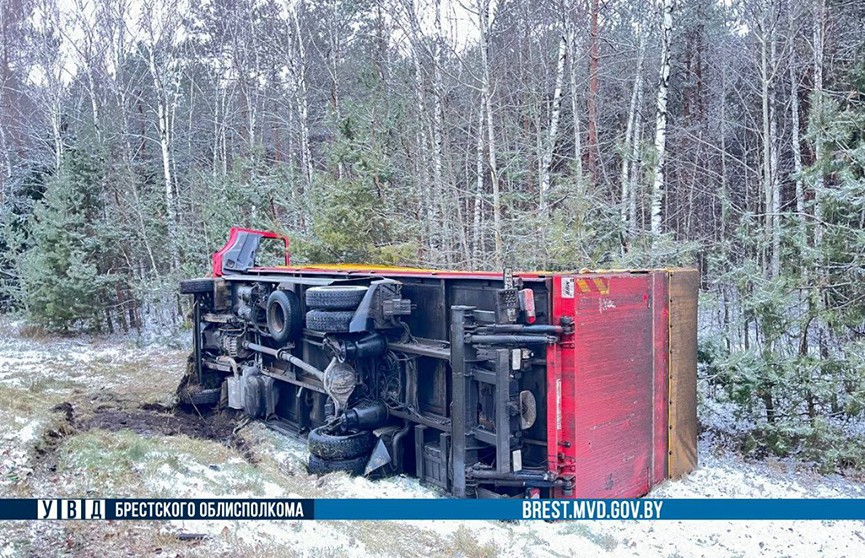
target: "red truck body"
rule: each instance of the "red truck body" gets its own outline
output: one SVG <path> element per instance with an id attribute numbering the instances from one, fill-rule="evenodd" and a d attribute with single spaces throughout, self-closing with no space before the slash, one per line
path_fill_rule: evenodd
<path id="1" fill-rule="evenodd" d="M 398 319 L 408 334 L 388 337 L 388 354 L 371 359 L 372 366 L 354 362 L 359 379 L 363 369 L 379 367 L 382 360 L 407 363 L 400 372 L 400 395 L 394 396 L 384 388 L 365 396 L 380 399 L 389 407 L 387 427 L 406 434 L 378 435 L 386 441 L 392 472 L 409 472 L 460 497 L 487 494 L 591 498 L 641 497 L 667 478 L 680 476 L 696 467 L 696 307 L 699 275 L 691 269 L 515 273 L 514 280 L 520 287 L 508 290 L 507 278 L 498 273 L 445 271 L 355 265 L 287 266 L 257 267 L 249 256 L 263 238 L 289 243 L 283 236 L 236 228 L 224 248 L 214 256 L 214 297 L 196 296 L 211 314 L 222 303 L 223 311 L 237 308 L 237 288 L 294 290 L 301 296 L 312 285 L 374 284 L 379 280 L 393 281 L 412 310 Z M 301 379 L 298 363 L 324 366 L 330 357 L 318 349 L 339 343 L 340 333 L 321 336 L 308 328 L 288 347 L 299 362 L 281 367 L 288 353 L 268 361 L 267 353 L 250 353 L 266 376 L 275 378 L 277 396 L 298 398 L 304 385 L 314 386 L 315 377 Z M 336 419 L 311 407 L 282 413 L 278 404 L 269 419 L 284 420 L 301 433 Z M 265 336 L 248 334 L 240 342 L 277 352 L 281 349 Z M 502 304 L 513 292 L 520 296 L 515 318 L 502 322 Z M 198 352 L 199 376 L 206 372 L 219 351 L 212 347 Z M 197 320 L 196 335 L 203 347 L 207 334 L 225 326 Z M 538 346 L 537 332 L 543 332 L 548 340 Z M 361 333 L 345 333 L 346 340 Z"/>

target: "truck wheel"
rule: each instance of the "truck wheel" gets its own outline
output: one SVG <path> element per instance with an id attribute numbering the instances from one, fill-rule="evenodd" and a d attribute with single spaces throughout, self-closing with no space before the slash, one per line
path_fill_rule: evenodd
<path id="1" fill-rule="evenodd" d="M 346 472 L 352 475 L 362 476 L 365 471 L 366 465 L 368 461 L 368 456 L 362 456 L 349 459 L 327 460 L 321 458 L 310 454 L 307 469 L 310 474 L 321 475 L 333 472 Z"/>
<path id="2" fill-rule="evenodd" d="M 268 330 L 276 343 L 283 344 L 297 337 L 302 332 L 302 315 L 299 298 L 294 292 L 290 291 L 277 290 L 272 292 L 268 298 L 266 306 L 266 319 Z"/>
<path id="3" fill-rule="evenodd" d="M 199 407 L 216 405 L 219 402 L 221 394 L 221 388 L 202 389 L 196 384 L 190 384 L 178 390 L 178 396 L 182 404 L 189 405 L 193 405 Z"/>
<path id="4" fill-rule="evenodd" d="M 339 333 L 348 332 L 350 323 L 354 315 L 354 311 L 336 311 L 310 310 L 306 315 L 306 327 L 311 330 L 332 333 Z"/>
<path id="5" fill-rule="evenodd" d="M 305 295 L 306 306 L 313 309 L 338 310 L 352 310 L 356 309 L 368 290 L 368 287 L 355 285 L 347 285 L 343 286 L 328 286 L 312 287 L 306 290 Z"/>
<path id="6" fill-rule="evenodd" d="M 327 460 L 344 459 L 350 459 L 362 456 L 368 456 L 374 445 L 375 439 L 371 431 L 365 430 L 345 435 L 335 435 L 327 433 L 322 426 L 310 432 L 308 438 L 308 447 L 310 455 Z"/>
<path id="7" fill-rule="evenodd" d="M 197 279 L 192 279 L 180 281 L 179 288 L 181 294 L 211 294 L 213 291 L 213 279 L 209 278 L 199 278 Z"/>

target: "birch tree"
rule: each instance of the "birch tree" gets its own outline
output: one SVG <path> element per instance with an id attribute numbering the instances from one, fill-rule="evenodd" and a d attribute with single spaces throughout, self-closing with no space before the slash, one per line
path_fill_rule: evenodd
<path id="1" fill-rule="evenodd" d="M 599 0 L 590 0 L 590 36 L 589 51 L 588 88 L 586 96 L 587 118 L 587 154 L 588 170 L 592 181 L 597 180 L 598 136 L 598 116 L 597 101 L 599 93 L 600 42 L 599 12 L 600 8 Z"/>
<path id="2" fill-rule="evenodd" d="M 812 114 L 818 117 L 822 113 L 823 95 L 823 83 L 825 15 L 825 0 L 813 0 L 812 33 L 813 65 L 813 87 L 811 95 Z M 817 247 L 821 242 L 823 231 L 821 220 L 821 203 L 824 178 L 821 164 L 823 156 L 823 135 L 819 133 L 814 136 L 813 150 L 814 156 L 814 166 L 817 171 L 814 183 L 814 204 L 813 213 L 815 217 L 814 234 L 814 243 Z"/>
<path id="3" fill-rule="evenodd" d="M 573 134 L 575 181 L 577 185 L 577 196 L 582 198 L 583 171 L 582 132 L 580 122 L 580 115 L 577 70 L 577 54 L 579 50 L 577 44 L 577 33 L 575 21 L 577 14 L 577 0 L 571 0 L 568 4 L 567 17 L 569 64 L 569 92 L 571 104 L 571 110 Z"/>
<path id="4" fill-rule="evenodd" d="M 494 259 L 496 268 L 501 268 L 503 253 L 501 214 L 501 197 L 497 163 L 495 130 L 493 116 L 492 95 L 489 58 L 491 4 L 490 0 L 477 0 L 479 20 L 481 60 L 482 67 L 481 74 L 481 94 L 486 120 L 487 149 L 488 163 L 492 187 L 493 199 Z"/>
<path id="5" fill-rule="evenodd" d="M 656 163 L 651 198 L 651 233 L 655 238 L 662 232 L 662 204 L 665 191 L 665 170 L 668 106 L 668 92 L 671 67 L 670 59 L 672 31 L 672 0 L 662 0 L 661 55 L 657 100 L 655 141 Z"/>
<path id="6" fill-rule="evenodd" d="M 777 125 L 775 110 L 775 86 L 777 66 L 777 55 L 776 27 L 777 21 L 776 6 L 774 0 L 761 0 L 756 27 L 756 38 L 760 48 L 759 67 L 762 136 L 761 141 L 761 180 L 764 199 L 763 208 L 764 228 L 767 246 L 763 267 L 768 277 L 777 277 L 780 271 L 780 194 L 777 176 Z"/>
<path id="7" fill-rule="evenodd" d="M 173 147 L 173 131 L 175 110 L 179 96 L 178 82 L 181 62 L 176 50 L 181 39 L 181 24 L 175 16 L 180 7 L 180 0 L 148 0 L 143 4 L 141 24 L 144 31 L 144 40 L 143 44 L 144 56 L 153 84 L 156 103 L 155 114 L 158 133 L 162 166 L 166 222 L 173 269 L 179 268 L 180 262 L 176 243 L 178 238 L 176 199 L 176 186 L 174 172 Z"/>
<path id="8" fill-rule="evenodd" d="M 98 66 L 101 66 L 100 37 L 97 36 L 98 28 L 96 6 L 84 0 L 74 0 L 71 11 L 70 17 L 73 22 L 71 32 L 65 33 L 67 43 L 72 46 L 77 58 L 77 64 L 80 70 L 84 74 L 86 87 L 89 98 L 94 130 L 98 141 L 102 142 L 102 133 L 100 107 L 104 104 L 104 100 L 101 98 L 97 81 L 101 81 Z"/>
<path id="9" fill-rule="evenodd" d="M 290 86 L 298 112 L 298 121 L 300 142 L 301 164 L 305 181 L 305 190 L 308 194 L 312 189 L 313 171 L 313 165 L 310 144 L 310 133 L 308 87 L 306 77 L 307 58 L 304 43 L 304 35 L 301 30 L 300 18 L 298 11 L 304 4 L 300 2 L 295 6 L 289 8 L 290 21 L 286 26 L 288 48 L 286 50 L 287 64 L 291 77 Z"/>
<path id="10" fill-rule="evenodd" d="M 11 133 L 7 132 L 10 123 L 9 96 L 13 89 L 12 62 L 14 57 L 11 52 L 17 33 L 15 33 L 17 20 L 24 14 L 18 13 L 3 1 L 0 5 L 0 148 L 3 154 L 3 173 L 0 177 L 0 205 L 5 200 L 7 184 L 12 176 L 13 172 L 13 167 L 11 149 L 13 143 Z"/>
<path id="11" fill-rule="evenodd" d="M 475 133 L 476 137 L 476 153 L 475 165 L 476 178 L 474 197 L 473 212 L 472 237 L 473 241 L 472 262 L 476 267 L 481 265 L 482 235 L 482 206 L 484 187 L 484 117 L 485 113 L 482 102 L 479 102 L 477 112 L 477 125 Z"/>
<path id="12" fill-rule="evenodd" d="M 444 182 L 443 162 L 444 140 L 444 112 L 443 105 L 444 89 L 442 75 L 442 45 L 441 0 L 434 0 L 434 29 L 432 62 L 433 76 L 433 104 L 432 125 L 434 194 L 437 199 L 435 203 L 440 205 L 439 214 L 447 215 L 451 200 Z M 442 224 L 442 235 L 446 242 L 451 243 L 451 220 L 446 218 L 436 221 Z M 445 263 L 451 263 L 451 250 L 445 250 Z M 460 219 L 457 223 L 458 228 L 463 227 Z M 459 213 L 458 202 L 456 208 Z"/>
<path id="13" fill-rule="evenodd" d="M 440 173 L 440 158 L 433 157 L 431 173 L 429 166 L 430 161 L 422 155 L 431 143 L 434 154 L 437 148 L 435 139 L 430 142 L 429 137 L 435 127 L 427 125 L 430 120 L 426 104 L 425 93 L 426 73 L 423 66 L 428 56 L 424 44 L 424 38 L 414 0 L 403 0 L 403 9 L 405 22 L 403 26 L 407 35 L 411 51 L 411 60 L 414 73 L 412 86 L 415 116 L 414 129 L 414 159 L 413 163 L 414 179 L 420 192 L 421 207 L 420 212 L 425 215 L 423 230 L 426 251 L 429 258 L 436 258 L 441 251 L 441 232 L 436 225 L 439 221 L 438 215 L 439 201 L 433 194 L 433 190 L 438 188 L 439 180 L 435 173 Z M 430 174 L 432 174 L 433 189 L 429 188 Z M 440 108 L 437 103 L 435 108 Z"/>
<path id="14" fill-rule="evenodd" d="M 557 138 L 561 108 L 561 99 L 564 79 L 565 63 L 567 55 L 567 36 L 563 34 L 559 40 L 554 90 L 551 104 L 548 131 L 542 164 L 542 172 L 540 189 L 539 210 L 541 215 L 546 215 L 548 211 L 548 193 L 551 181 L 551 166 Z"/>
<path id="15" fill-rule="evenodd" d="M 631 167 L 636 164 L 636 159 L 639 153 L 640 111 L 642 104 L 643 72 L 643 62 L 645 50 L 645 36 L 642 30 L 642 21 L 636 21 L 635 27 L 638 38 L 638 50 L 634 78 L 622 152 L 622 159 L 620 179 L 620 216 L 625 234 L 629 236 L 634 229 L 635 213 L 635 194 L 632 187 L 632 172 Z"/>
<path id="16" fill-rule="evenodd" d="M 52 147 L 53 167 L 55 171 L 60 169 L 65 149 L 65 141 L 62 123 L 63 105 L 66 93 L 66 81 L 70 77 L 66 71 L 67 61 L 62 48 L 62 25 L 60 11 L 56 0 L 39 0 L 35 8 L 34 43 L 32 51 L 36 62 L 30 76 L 31 80 L 38 80 L 33 85 L 37 92 L 36 98 L 49 124 Z"/>
<path id="17" fill-rule="evenodd" d="M 790 48 L 789 67 L 790 91 L 790 106 L 791 148 L 793 159 L 793 180 L 795 184 L 796 210 L 796 219 L 799 225 L 800 235 L 803 242 L 807 241 L 806 233 L 804 181 L 802 176 L 803 168 L 801 149 L 801 138 L 799 114 L 799 96 L 800 82 L 796 48 L 794 43 Z M 798 30 L 795 22 L 798 15 L 792 5 L 788 10 L 788 31 L 791 41 L 795 39 Z"/>
<path id="18" fill-rule="evenodd" d="M 158 278 L 160 273 L 148 225 L 147 208 L 143 201 L 139 181 L 135 173 L 136 158 L 138 154 L 133 147 L 130 111 L 137 79 L 128 68 L 129 54 L 137 37 L 131 33 L 127 21 L 133 18 L 129 0 L 101 0 L 97 12 L 100 26 L 99 37 L 106 42 L 106 57 L 105 86 L 107 90 L 106 99 L 110 99 L 119 117 L 115 127 L 118 138 L 122 167 L 128 179 L 124 183 L 131 195 L 129 207 L 134 219 L 134 227 L 146 251 L 146 259 L 139 267 L 141 277 L 147 274 L 143 271 L 149 263 L 149 271 Z M 129 266 L 134 269 L 135 264 Z"/>

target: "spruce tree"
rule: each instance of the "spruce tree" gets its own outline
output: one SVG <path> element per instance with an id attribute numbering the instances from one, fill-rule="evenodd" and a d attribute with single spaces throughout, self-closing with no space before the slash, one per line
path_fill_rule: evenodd
<path id="1" fill-rule="evenodd" d="M 66 157 L 59 171 L 47 181 L 44 198 L 36 205 L 29 227 L 32 245 L 22 256 L 20 264 L 20 276 L 26 309 L 31 319 L 50 328 L 65 330 L 78 325 L 94 328 L 100 328 L 106 290 L 112 279 L 100 271 L 103 243 L 99 236 L 99 219 L 101 204 L 98 188 L 101 181 L 99 161 L 81 151 L 72 151 Z"/>

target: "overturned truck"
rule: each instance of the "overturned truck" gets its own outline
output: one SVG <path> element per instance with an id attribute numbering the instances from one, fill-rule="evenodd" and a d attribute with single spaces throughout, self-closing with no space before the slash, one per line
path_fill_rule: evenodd
<path id="1" fill-rule="evenodd" d="M 696 345 L 698 272 L 690 269 L 511 273 L 445 271 L 359 265 L 290 266 L 287 238 L 268 232 L 233 227 L 227 244 L 213 256 L 212 276 L 180 282 L 181 293 L 193 295 L 194 352 L 189 373 L 177 391 L 182 401 L 196 406 L 217 405 L 240 410 L 286 434 L 307 436 L 310 473 L 341 471 L 373 477 L 406 473 L 459 497 L 539 497 L 614 498 L 642 496 L 664 479 L 682 475 L 696 466 Z M 262 261 L 267 254 L 279 253 L 278 266 Z"/>

